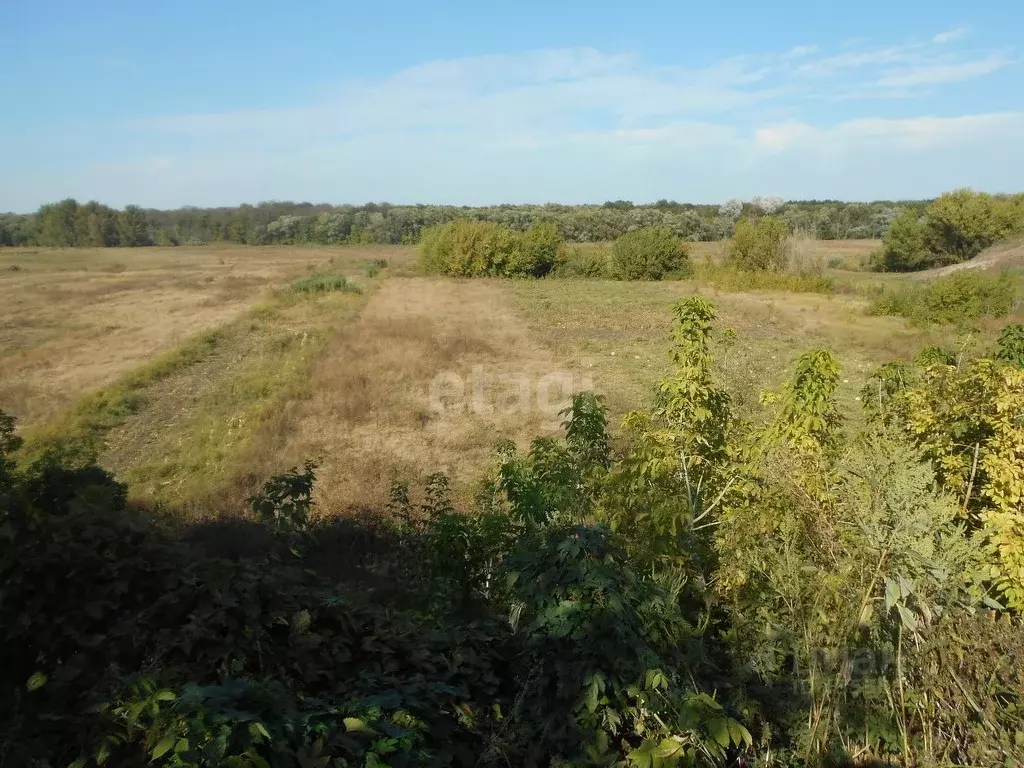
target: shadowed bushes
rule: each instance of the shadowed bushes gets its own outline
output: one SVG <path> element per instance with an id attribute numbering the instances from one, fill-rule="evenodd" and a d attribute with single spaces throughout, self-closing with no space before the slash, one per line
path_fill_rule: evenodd
<path id="1" fill-rule="evenodd" d="M 66 468 L 51 454 L 19 470 L 11 459 L 20 446 L 10 418 L 0 418 L 0 753 L 10 765 L 209 766 L 603 766 L 677 768 L 684 766 L 1013 765 L 1024 752 L 1024 575 L 1019 501 L 1024 493 L 1024 371 L 998 359 L 949 360 L 932 349 L 919 364 L 889 364 L 863 392 L 864 418 L 847 423 L 836 396 L 844 373 L 832 352 L 816 348 L 798 356 L 784 385 L 762 395 L 766 419 L 741 421 L 717 378 L 717 314 L 711 301 L 690 295 L 674 305 L 671 366 L 648 409 L 628 414 L 613 441 L 603 400 L 588 392 L 573 396 L 560 435 L 538 437 L 524 450 L 503 442 L 472 509 L 456 510 L 445 475 L 433 475 L 417 499 L 399 482 L 374 522 L 318 520 L 313 502 L 316 467 L 310 463 L 267 480 L 244 517 L 214 530 L 175 531 L 154 517 L 125 507 L 125 488 L 98 467 Z M 1013 350 L 1020 330 L 1007 332 L 999 350 Z"/>

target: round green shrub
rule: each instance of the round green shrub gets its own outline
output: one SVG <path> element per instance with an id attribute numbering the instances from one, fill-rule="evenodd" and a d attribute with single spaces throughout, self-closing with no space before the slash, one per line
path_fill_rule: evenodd
<path id="1" fill-rule="evenodd" d="M 623 280 L 660 280 L 667 276 L 688 276 L 693 273 L 684 241 L 668 229 L 652 227 L 637 230 L 621 236 L 613 243 L 611 265 L 613 277 Z"/>
<path id="2" fill-rule="evenodd" d="M 734 235 L 729 244 L 728 255 L 730 263 L 738 269 L 747 270 L 782 270 L 786 268 L 787 262 L 786 242 L 789 235 L 788 227 L 783 221 L 769 216 L 756 223 L 748 219 L 737 222 Z"/>
<path id="3" fill-rule="evenodd" d="M 543 277 L 555 266 L 562 238 L 555 224 L 540 221 L 521 234 L 506 227 L 489 221 L 457 220 L 440 227 L 427 230 L 422 237 L 420 260 L 422 268 L 428 273 L 467 277 L 490 276 L 519 277 Z"/>

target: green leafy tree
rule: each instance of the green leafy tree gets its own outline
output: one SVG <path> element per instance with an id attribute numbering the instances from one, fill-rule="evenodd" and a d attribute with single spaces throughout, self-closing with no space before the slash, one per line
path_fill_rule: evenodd
<path id="1" fill-rule="evenodd" d="M 117 228 L 119 245 L 126 247 L 134 247 L 152 245 L 152 238 L 150 224 L 146 212 L 137 205 L 127 205 L 117 216 Z"/>
<path id="2" fill-rule="evenodd" d="M 78 244 L 76 223 L 79 205 L 76 200 L 69 198 L 56 203 L 43 205 L 36 214 L 38 244 L 51 247 L 71 247 Z"/>
<path id="3" fill-rule="evenodd" d="M 907 208 L 891 224 L 885 234 L 880 256 L 875 263 L 875 267 L 883 271 L 903 272 L 924 269 L 934 265 L 935 260 L 927 245 L 925 225 L 915 211 Z"/>
<path id="4" fill-rule="evenodd" d="M 731 264 L 742 270 L 782 270 L 786 268 L 787 262 L 786 241 L 789 235 L 788 228 L 782 220 L 772 217 L 766 217 L 757 222 L 747 219 L 738 222 L 733 236 L 729 244 L 728 257 Z"/>
<path id="5" fill-rule="evenodd" d="M 998 214 L 996 201 L 991 195 L 975 192 L 969 189 L 962 189 L 942 195 L 927 207 L 925 214 L 925 230 L 930 249 L 941 256 L 940 263 L 957 263 L 971 258 L 1007 234 L 1006 223 Z"/>

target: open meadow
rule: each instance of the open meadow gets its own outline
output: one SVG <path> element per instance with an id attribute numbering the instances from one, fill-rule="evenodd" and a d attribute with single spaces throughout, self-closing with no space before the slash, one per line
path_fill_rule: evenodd
<path id="1" fill-rule="evenodd" d="M 240 514 L 247 498 L 273 473 L 312 458 L 319 464 L 318 509 L 330 515 L 383 506 L 395 478 L 419 485 L 433 472 L 449 473 L 459 499 L 468 503 L 491 464 L 496 443 L 507 438 L 524 447 L 535 435 L 558 432 L 560 410 L 573 390 L 591 389 L 605 396 L 614 426 L 627 411 L 649 405 L 654 383 L 668 372 L 670 308 L 682 296 L 701 293 L 716 302 L 723 326 L 736 331 L 736 341 L 720 349 L 718 367 L 739 415 L 753 419 L 761 409 L 759 392 L 780 386 L 794 357 L 811 346 L 833 349 L 844 368 L 837 396 L 852 416 L 867 376 L 885 361 L 911 358 L 922 345 L 979 344 L 992 334 L 963 335 L 950 326 L 913 327 L 900 318 L 868 316 L 857 286 L 869 276 L 832 269 L 838 288 L 832 294 L 723 290 L 700 280 L 664 281 L 450 279 L 419 274 L 413 246 L 245 247 L 221 246 L 184 248 L 0 250 L 0 409 L 15 416 L 30 449 L 43 450 L 58 439 L 79 437 L 98 451 L 101 464 L 129 483 L 134 501 L 191 516 L 201 498 L 204 513 Z M 360 292 L 295 293 L 291 282 L 311 273 L 343 274 Z M 863 260 L 876 242 L 817 242 L 829 260 Z M 715 260 L 722 244 L 697 244 L 692 260 Z"/>

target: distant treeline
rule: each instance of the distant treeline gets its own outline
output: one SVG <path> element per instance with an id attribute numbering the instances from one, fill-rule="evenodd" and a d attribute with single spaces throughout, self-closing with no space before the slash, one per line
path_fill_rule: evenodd
<path id="1" fill-rule="evenodd" d="M 45 205 L 32 215 L 0 214 L 0 245 L 33 245 L 55 247 L 87 247 L 161 245 L 197 245 L 214 242 L 232 242 L 252 245 L 275 244 L 381 244 L 418 243 L 424 230 L 460 219 L 489 221 L 523 232 L 537 222 L 552 222 L 567 242 L 611 241 L 626 233 L 648 227 L 661 227 L 688 241 L 713 241 L 731 237 L 737 221 L 771 214 L 785 223 L 791 231 L 803 231 L 822 239 L 881 238 L 895 219 L 908 211 L 921 213 L 929 201 L 883 201 L 867 203 L 846 203 L 838 201 L 784 201 L 779 198 L 756 198 L 750 201 L 731 200 L 723 205 L 697 205 L 664 200 L 641 206 L 628 201 L 610 201 L 600 205 L 507 205 L 476 207 L 374 203 L 358 206 L 284 202 L 270 202 L 226 208 L 145 209 L 130 205 L 120 211 L 94 201 L 83 204 L 71 199 Z"/>

